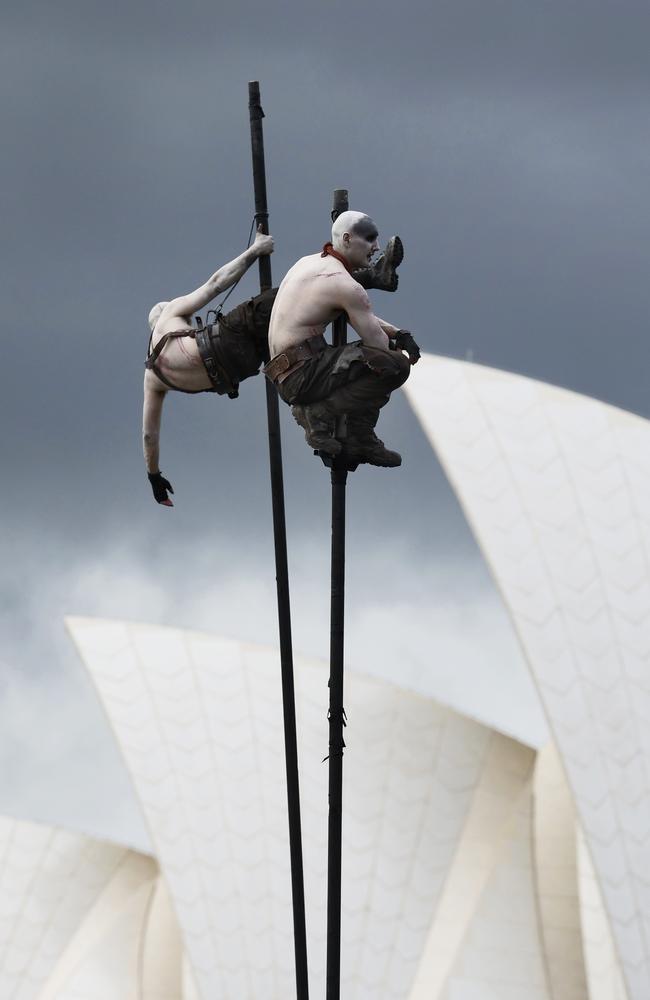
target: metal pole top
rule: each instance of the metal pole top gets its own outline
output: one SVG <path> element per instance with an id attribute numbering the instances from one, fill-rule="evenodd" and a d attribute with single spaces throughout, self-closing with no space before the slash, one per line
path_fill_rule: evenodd
<path id="1" fill-rule="evenodd" d="M 265 117 L 261 104 L 260 89 L 259 81 L 250 81 L 248 85 L 249 95 L 249 114 L 251 119 L 260 119 Z"/>
<path id="2" fill-rule="evenodd" d="M 333 205 L 331 213 L 332 223 L 341 214 L 349 209 L 349 193 L 347 189 L 335 189 L 333 193 Z"/>

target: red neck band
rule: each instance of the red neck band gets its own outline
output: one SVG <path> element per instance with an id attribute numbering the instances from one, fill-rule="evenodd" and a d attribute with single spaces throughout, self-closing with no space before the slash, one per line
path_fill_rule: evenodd
<path id="1" fill-rule="evenodd" d="M 333 244 L 330 242 L 324 244 L 321 255 L 321 257 L 332 256 L 341 262 L 349 273 L 353 273 L 353 271 L 345 257 L 338 252 L 333 248 Z"/>

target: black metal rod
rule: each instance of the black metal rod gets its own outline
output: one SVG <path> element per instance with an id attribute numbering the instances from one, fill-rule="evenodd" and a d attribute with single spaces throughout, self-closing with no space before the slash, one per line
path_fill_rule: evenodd
<path id="1" fill-rule="evenodd" d="M 332 223 L 343 212 L 347 211 L 349 207 L 349 201 L 348 190 L 344 189 L 336 189 L 333 193 L 333 206 L 331 214 Z M 332 326 L 333 334 L 333 344 L 335 347 L 344 346 L 347 341 L 347 323 L 345 313 L 335 319 Z"/>
<path id="2" fill-rule="evenodd" d="M 308 1000 L 308 976 L 303 865 L 294 680 L 286 532 L 281 443 L 278 396 L 275 387 L 265 378 L 267 411 L 278 612 L 284 728 L 293 912 L 297 1000 Z M 268 218 L 262 120 L 264 116 L 260 101 L 259 82 L 249 82 L 249 108 L 256 219 L 268 235 Z M 259 259 L 260 287 L 262 291 L 272 287 L 270 256 L 266 255 Z"/>
<path id="3" fill-rule="evenodd" d="M 341 911 L 342 826 L 342 793 L 344 740 L 343 731 L 345 720 L 343 700 L 344 692 L 344 611 L 345 585 L 345 527 L 347 470 L 331 468 L 332 496 L 330 662 L 329 701 L 329 796 L 328 839 L 327 950 L 326 975 L 326 1000 L 339 1000 L 340 992 Z"/>
<path id="4" fill-rule="evenodd" d="M 344 609 L 345 587 L 345 530 L 347 469 L 338 467 L 335 457 L 331 470 L 332 500 L 331 577 L 329 713 L 329 790 L 328 847 L 327 941 L 326 980 L 326 1000 L 340 1000 L 342 831 L 342 791 L 345 712 L 343 703 L 344 691 Z M 343 346 L 347 340 L 347 320 L 343 315 L 333 323 L 333 341 L 335 346 Z M 338 189 L 334 194 L 332 219 L 348 208 L 348 192 Z"/>

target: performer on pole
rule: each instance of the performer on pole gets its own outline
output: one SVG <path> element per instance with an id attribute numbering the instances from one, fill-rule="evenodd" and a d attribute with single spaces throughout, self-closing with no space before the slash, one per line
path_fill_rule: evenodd
<path id="1" fill-rule="evenodd" d="M 212 392 L 236 398 L 240 381 L 257 373 L 267 350 L 265 342 L 275 290 L 267 292 L 232 310 L 215 324 L 206 327 L 193 325 L 193 315 L 219 295 L 236 284 L 255 260 L 274 251 L 273 238 L 258 230 L 253 244 L 237 257 L 217 270 L 208 280 L 192 292 L 155 305 L 150 311 L 148 319 L 151 333 L 144 377 L 143 444 L 145 462 L 155 501 L 166 506 L 174 506 L 168 495 L 174 491 L 159 469 L 159 444 L 162 409 L 167 390 L 189 393 Z"/>
<path id="2" fill-rule="evenodd" d="M 279 393 L 292 407 L 295 419 L 304 429 L 308 445 L 333 458 L 344 450 L 347 461 L 394 468 L 401 464 L 401 455 L 385 447 L 373 432 L 381 409 L 388 401 L 393 390 L 403 384 L 420 356 L 419 348 L 410 333 L 378 318 L 373 312 L 366 291 L 353 279 L 354 272 L 369 265 L 378 248 L 378 230 L 372 219 L 362 212 L 345 211 L 333 222 L 331 242 L 325 244 L 321 253 L 301 258 L 289 271 L 280 286 L 272 312 L 269 334 L 270 362 L 263 368 L 267 377 L 277 385 Z M 328 346 L 323 336 L 327 325 L 343 312 L 361 340 L 341 347 Z M 336 436 L 336 417 L 347 416 L 347 437 L 344 445 Z"/>
<path id="3" fill-rule="evenodd" d="M 192 292 L 154 306 L 148 315 L 151 334 L 144 381 L 143 446 L 146 467 L 155 500 L 164 506 L 173 507 L 169 494 L 174 492 L 169 480 L 162 475 L 159 466 L 160 431 L 163 404 L 167 392 L 171 390 L 189 393 L 210 392 L 237 398 L 240 381 L 257 374 L 268 355 L 268 333 L 271 310 L 278 289 L 272 288 L 238 306 L 209 326 L 194 325 L 192 316 L 219 295 L 236 284 L 254 261 L 273 252 L 273 239 L 258 229 L 254 243 L 235 259 L 224 265 L 203 284 Z M 397 268 L 404 256 L 400 237 L 392 237 L 381 258 L 372 265 L 367 257 L 353 276 L 363 287 L 394 291 L 398 283 Z"/>

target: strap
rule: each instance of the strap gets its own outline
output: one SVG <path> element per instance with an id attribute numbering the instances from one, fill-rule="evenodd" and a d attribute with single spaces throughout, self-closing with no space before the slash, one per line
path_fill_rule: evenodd
<path id="1" fill-rule="evenodd" d="M 193 328 L 182 330 L 174 331 L 164 334 L 153 350 L 151 349 L 152 335 L 150 338 L 147 358 L 145 362 L 145 367 L 152 369 L 169 340 L 173 338 L 186 337 L 195 338 L 196 332 Z"/>
<path id="2" fill-rule="evenodd" d="M 213 340 L 219 340 L 219 331 L 214 329 L 213 325 L 202 328 L 196 332 L 196 343 L 208 375 L 212 383 L 214 391 L 221 395 L 227 394 L 231 398 L 238 398 L 238 383 L 231 378 L 225 368 L 218 360 L 215 353 L 215 347 Z"/>
<path id="3" fill-rule="evenodd" d="M 330 242 L 324 244 L 321 254 L 321 257 L 332 256 L 341 262 L 349 273 L 352 274 L 353 270 L 344 256 L 334 249 L 333 244 Z"/>
<path id="4" fill-rule="evenodd" d="M 328 346 L 322 336 L 318 336 L 289 347 L 283 352 L 275 356 L 263 367 L 263 372 L 267 378 L 274 382 L 281 376 L 286 375 L 296 366 L 320 354 Z"/>
<path id="5" fill-rule="evenodd" d="M 151 349 L 151 345 L 153 334 L 150 337 L 147 357 L 145 361 L 145 369 L 151 370 L 155 374 L 157 378 L 171 389 L 189 394 L 196 394 L 205 390 L 188 390 L 176 385 L 168 379 L 160 369 L 156 363 L 159 357 L 169 340 L 173 338 L 184 337 L 195 338 L 196 331 L 193 329 L 184 329 L 186 330 L 173 331 L 163 335 L 154 349 Z"/>

